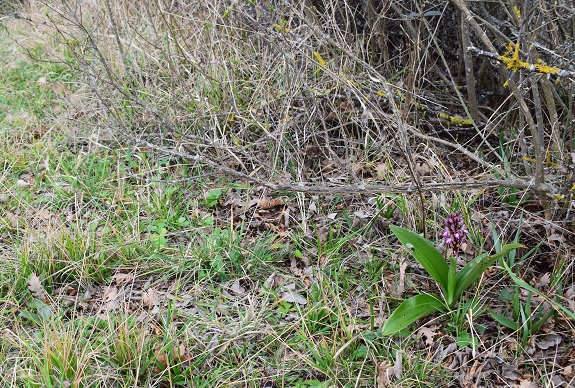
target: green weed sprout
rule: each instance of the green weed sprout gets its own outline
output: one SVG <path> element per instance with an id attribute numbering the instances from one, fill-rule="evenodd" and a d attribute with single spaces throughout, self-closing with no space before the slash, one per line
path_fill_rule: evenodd
<path id="1" fill-rule="evenodd" d="M 382 331 L 384 335 L 393 334 L 403 329 L 418 319 L 439 311 L 444 312 L 452 311 L 466 289 L 474 283 L 486 269 L 501 257 L 523 246 L 518 243 L 505 244 L 500 251 L 490 257 L 486 252 L 469 261 L 458 273 L 456 267 L 456 257 L 467 233 L 463 217 L 458 212 L 450 215 L 445 221 L 445 228 L 442 234 L 445 245 L 452 248 L 453 254 L 449 256 L 449 264 L 440 252 L 429 241 L 417 234 L 406 229 L 396 226 L 390 226 L 391 230 L 412 255 L 435 280 L 440 286 L 442 297 L 432 294 L 419 294 L 402 302 L 390 316 L 384 325 Z"/>

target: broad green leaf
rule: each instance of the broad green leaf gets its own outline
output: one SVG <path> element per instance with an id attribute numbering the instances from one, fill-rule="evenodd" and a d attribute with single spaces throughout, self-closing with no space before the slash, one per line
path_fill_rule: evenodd
<path id="1" fill-rule="evenodd" d="M 413 232 L 403 228 L 391 224 L 390 228 L 404 246 L 408 247 L 409 243 L 409 250 L 414 257 L 424 268 L 439 284 L 443 291 L 446 292 L 448 287 L 448 266 L 445 259 L 442 255 L 428 240 Z"/>
<path id="2" fill-rule="evenodd" d="M 495 311 L 489 310 L 490 315 L 500 324 L 501 324 L 513 330 L 519 330 L 520 327 L 518 323 L 507 317 L 503 315 L 493 312 Z"/>
<path id="3" fill-rule="evenodd" d="M 468 262 L 459 272 L 456 276 L 456 287 L 454 300 L 458 300 L 466 289 L 478 279 L 485 270 L 501 257 L 515 249 L 522 247 L 524 246 L 517 243 L 505 244 L 501 249 L 501 251 L 494 255 L 490 256 L 483 254 Z"/>
<path id="4" fill-rule="evenodd" d="M 425 294 L 420 294 L 402 302 L 390 316 L 382 328 L 382 334 L 387 335 L 395 333 L 401 330 L 418 319 L 428 315 L 437 311 L 445 311 L 446 307 L 442 300 L 435 295 Z"/>
<path id="5" fill-rule="evenodd" d="M 510 276 L 517 285 L 526 289 L 538 295 L 551 304 L 551 306 L 557 310 L 561 310 L 563 312 L 572 319 L 575 319 L 575 312 L 568 309 L 534 288 L 524 281 L 515 275 L 511 270 L 505 261 L 503 261 L 503 265 L 506 270 Z"/>

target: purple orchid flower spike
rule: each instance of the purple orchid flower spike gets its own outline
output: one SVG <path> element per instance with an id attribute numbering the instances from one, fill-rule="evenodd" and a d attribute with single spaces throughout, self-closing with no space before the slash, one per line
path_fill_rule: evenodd
<path id="1" fill-rule="evenodd" d="M 450 214 L 448 218 L 445 219 L 445 228 L 442 234 L 443 239 L 446 246 L 451 246 L 453 250 L 453 255 L 455 256 L 458 254 L 460 246 L 465 240 L 467 234 L 469 233 L 465 225 L 464 219 L 459 212 Z"/>

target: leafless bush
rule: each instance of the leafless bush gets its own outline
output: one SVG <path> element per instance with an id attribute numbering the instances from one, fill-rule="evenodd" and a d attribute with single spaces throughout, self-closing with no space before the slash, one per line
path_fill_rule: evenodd
<path id="1" fill-rule="evenodd" d="M 564 217 L 573 183 L 573 77 L 557 77 L 555 73 L 511 66 L 508 61 L 516 53 L 516 60 L 572 70 L 573 5 L 563 0 L 552 7 L 545 2 L 469 2 L 462 0 L 446 2 L 352 0 L 291 2 L 287 0 L 190 2 L 158 0 L 141 1 L 75 0 L 48 3 L 47 22 L 69 51 L 66 61 L 82 72 L 102 107 L 101 113 L 116 136 L 139 145 L 156 148 L 224 172 L 266 183 L 271 187 L 298 190 L 324 190 L 373 191 L 419 192 L 423 208 L 422 192 L 433 189 L 477 187 L 481 179 L 500 179 L 486 183 L 535 190 L 549 219 L 556 209 Z M 474 47 L 493 56 L 478 55 L 467 47 Z"/>

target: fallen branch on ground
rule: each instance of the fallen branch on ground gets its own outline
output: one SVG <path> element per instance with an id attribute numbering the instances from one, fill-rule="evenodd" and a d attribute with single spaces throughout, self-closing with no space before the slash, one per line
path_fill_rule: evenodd
<path id="1" fill-rule="evenodd" d="M 468 190 L 492 187 L 502 187 L 532 190 L 540 193 L 545 192 L 551 195 L 551 188 L 547 185 L 536 186 L 533 182 L 522 179 L 502 180 L 493 179 L 485 180 L 477 180 L 457 182 L 421 183 L 419 188 L 413 183 L 401 185 L 368 184 L 338 185 L 309 185 L 290 183 L 274 183 L 221 165 L 201 155 L 193 155 L 186 152 L 159 146 L 149 142 L 138 139 L 137 143 L 152 149 L 185 159 L 208 165 L 221 174 L 236 177 L 268 188 L 274 191 L 283 191 L 320 194 L 376 194 L 381 193 L 404 194 L 415 194 L 420 190 L 424 192 L 439 192 L 453 190 Z"/>

